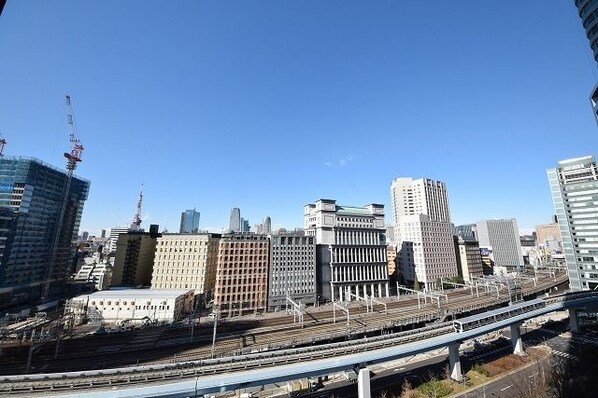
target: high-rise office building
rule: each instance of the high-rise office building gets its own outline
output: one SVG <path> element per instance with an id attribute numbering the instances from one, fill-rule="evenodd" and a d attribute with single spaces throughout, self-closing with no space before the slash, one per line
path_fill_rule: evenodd
<path id="1" fill-rule="evenodd" d="M 287 302 L 286 297 L 306 305 L 312 305 L 316 303 L 317 296 L 316 287 L 316 263 L 315 238 L 311 236 L 306 236 L 302 233 L 293 232 L 286 234 L 275 234 L 270 237 L 270 260 L 268 290 L 268 310 L 278 310 L 286 308 Z"/>
<path id="2" fill-rule="evenodd" d="M 384 220 L 384 206 L 380 204 L 371 204 L 361 207 L 337 205 L 335 200 L 321 199 L 304 207 L 304 222 L 306 235 L 315 237 L 316 243 L 317 275 L 319 294 L 324 300 L 339 301 L 352 301 L 355 295 L 361 297 L 369 296 L 380 297 L 389 297 L 389 283 Z"/>
<path id="3" fill-rule="evenodd" d="M 232 208 L 231 211 L 229 222 L 229 229 L 233 232 L 240 232 L 241 230 L 241 220 L 240 209 L 238 208 Z"/>
<path id="4" fill-rule="evenodd" d="M 446 185 L 442 182 L 426 178 L 421 178 L 416 180 L 406 177 L 401 177 L 393 180 L 391 184 L 391 204 L 393 212 L 393 221 L 395 228 L 395 234 L 397 234 L 397 228 L 401 216 L 425 214 L 429 217 L 430 221 L 450 222 L 450 215 Z M 396 236 L 395 241 L 400 242 L 400 236 Z"/>
<path id="5" fill-rule="evenodd" d="M 240 231 L 237 232 L 250 232 L 250 229 L 249 220 L 247 220 L 243 218 L 241 218 L 240 221 Z"/>
<path id="6" fill-rule="evenodd" d="M 480 248 L 486 248 L 492 253 L 494 265 L 519 270 L 524 264 L 517 221 L 514 219 L 490 219 L 477 221 L 476 226 L 477 236 Z"/>
<path id="7" fill-rule="evenodd" d="M 199 229 L 200 213 L 194 209 L 190 209 L 192 210 L 187 210 L 181 213 L 181 216 L 179 233 L 197 233 Z"/>
<path id="8" fill-rule="evenodd" d="M 460 235 L 455 235 L 454 238 L 455 250 L 457 257 L 457 262 L 459 274 L 467 284 L 468 283 L 472 282 L 474 278 L 478 278 L 483 276 L 483 264 L 479 244 L 476 240 L 467 238 Z"/>
<path id="9" fill-rule="evenodd" d="M 598 285 L 598 231 L 598 168 L 594 156 L 586 156 L 558 162 L 557 167 L 547 170 L 552 197 L 562 238 L 563 250 L 568 271 L 570 286 L 571 290 L 594 290 Z"/>
<path id="10" fill-rule="evenodd" d="M 598 64 L 598 3 L 594 0 L 575 0 L 575 4 L 578 9 L 578 13 L 590 44 L 590 47 L 593 52 L 594 59 Z"/>
<path id="11" fill-rule="evenodd" d="M 129 227 L 114 227 L 110 229 L 110 233 L 108 241 L 109 241 L 109 253 L 115 254 L 116 253 L 117 245 L 118 238 L 120 234 L 125 234 L 129 232 Z"/>
<path id="12" fill-rule="evenodd" d="M 575 4 L 578 10 L 579 17 L 581 18 L 583 27 L 585 30 L 593 55 L 594 60 L 598 63 L 598 3 L 594 0 L 575 0 Z M 592 90 L 590 96 L 590 101 L 594 117 L 598 120 L 598 83 Z"/>
<path id="13" fill-rule="evenodd" d="M 262 224 L 262 230 L 264 234 L 269 234 L 272 232 L 271 219 L 268 215 L 264 220 Z"/>
<path id="14" fill-rule="evenodd" d="M 446 186 L 443 182 L 425 178 L 415 180 L 411 178 L 397 178 L 392 181 L 390 190 L 396 243 L 399 251 L 398 256 L 400 279 L 407 284 L 420 282 L 430 289 L 434 288 L 438 280 L 443 277 L 452 277 L 458 274 L 454 241 Z"/>
<path id="15" fill-rule="evenodd" d="M 120 285 L 136 287 L 139 286 L 150 286 L 157 240 L 160 235 L 158 225 L 152 224 L 150 227 L 150 232 L 138 231 L 129 231 L 118 235 L 115 254 L 111 283 L 113 286 Z"/>
<path id="16" fill-rule="evenodd" d="M 63 171 L 33 158 L 22 158 L 0 157 L 0 288 L 9 288 L 29 294 L 31 299 L 39 296 L 41 287 L 47 278 L 61 283 L 71 273 L 75 249 L 73 242 L 77 240 L 77 236 L 84 203 L 87 198 L 90 182 L 73 175 L 68 193 L 64 193 L 68 175 Z M 60 230 L 58 232 L 58 224 L 64 201 L 66 205 Z M 51 267 L 53 247 L 56 242 L 58 247 Z M 52 275 L 47 275 L 52 269 Z"/>
<path id="17" fill-rule="evenodd" d="M 225 234 L 220 238 L 214 297 L 214 304 L 223 316 L 233 316 L 248 313 L 266 312 L 267 306 L 269 246 L 269 239 L 266 235 L 244 234 Z"/>
<path id="18" fill-rule="evenodd" d="M 206 302 L 212 299 L 215 285 L 219 245 L 221 234 L 203 233 L 193 233 L 189 234 L 163 234 L 157 240 L 152 278 L 151 283 L 152 288 L 165 289 L 194 289 L 196 295 L 202 295 Z"/>

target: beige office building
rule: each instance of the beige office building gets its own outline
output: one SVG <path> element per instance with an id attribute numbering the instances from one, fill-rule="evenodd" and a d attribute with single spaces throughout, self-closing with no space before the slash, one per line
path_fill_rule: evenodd
<path id="1" fill-rule="evenodd" d="M 194 289 L 195 295 L 204 295 L 206 301 L 212 298 L 213 292 L 215 286 L 216 272 L 220 234 L 205 233 L 181 234 L 163 234 L 158 240 L 155 253 L 154 268 L 151 284 L 152 288 L 163 289 Z"/>
<path id="2" fill-rule="evenodd" d="M 267 304 L 269 257 L 269 240 L 267 236 L 248 233 L 238 233 L 222 235 L 218 251 L 214 300 L 215 308 L 220 311 L 221 316 L 228 317 L 249 313 L 266 312 Z"/>

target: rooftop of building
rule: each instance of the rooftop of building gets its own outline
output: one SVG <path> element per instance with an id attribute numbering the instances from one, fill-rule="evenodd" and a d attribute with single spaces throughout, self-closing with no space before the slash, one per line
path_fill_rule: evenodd
<path id="1" fill-rule="evenodd" d="M 27 162 L 32 162 L 37 163 L 43 166 L 58 172 L 61 173 L 66 174 L 66 170 L 55 166 L 45 162 L 39 159 L 34 157 L 16 156 L 1 156 L 0 160 L 8 161 Z M 74 177 L 85 182 L 90 182 L 90 181 L 78 175 L 73 174 L 73 178 Z"/>
<path id="2" fill-rule="evenodd" d="M 157 298 L 155 299 L 164 298 L 166 299 L 171 298 L 175 298 L 184 295 L 193 290 L 194 289 L 144 289 L 122 288 L 112 288 L 108 290 L 97 291 L 88 295 L 82 295 L 77 297 L 84 297 L 88 296 L 92 299 L 121 299 L 125 298 L 130 299 L 146 299 Z"/>

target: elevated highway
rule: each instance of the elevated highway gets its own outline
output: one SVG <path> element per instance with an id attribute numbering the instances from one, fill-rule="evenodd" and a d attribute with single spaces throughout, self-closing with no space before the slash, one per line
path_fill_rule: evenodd
<path id="1" fill-rule="evenodd" d="M 412 331 L 389 335 L 318 346 L 249 354 L 211 360 L 193 361 L 168 365 L 156 365 L 104 370 L 54 374 L 45 374 L 22 376 L 7 376 L 0 378 L 0 391 L 7 395 L 16 394 L 74 397 L 147 397 L 151 396 L 174 397 L 198 396 L 212 392 L 256 386 L 308 376 L 316 376 L 345 370 L 355 366 L 388 361 L 444 347 L 457 347 L 464 340 L 476 337 L 554 311 L 598 304 L 598 292 L 578 292 L 544 299 L 543 307 L 462 332 L 456 332 L 452 322 L 443 323 Z"/>

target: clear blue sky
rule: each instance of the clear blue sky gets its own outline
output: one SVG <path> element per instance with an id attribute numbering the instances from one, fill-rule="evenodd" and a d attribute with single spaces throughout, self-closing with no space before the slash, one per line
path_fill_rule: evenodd
<path id="1" fill-rule="evenodd" d="M 553 210 L 545 170 L 561 159 L 596 153 L 598 132 L 587 98 L 598 77 L 573 1 L 519 0 L 481 1 L 162 1 L 8 1 L 0 20 L 0 131 L 8 141 L 5 154 L 33 156 L 63 168 L 63 152 L 69 148 L 63 95 L 72 95 L 77 129 L 86 151 L 76 173 L 93 182 L 80 229 L 96 233 L 100 228 L 126 224 L 132 219 L 140 184 L 144 182 L 143 226 L 153 222 L 176 232 L 181 211 L 194 207 L 201 212 L 201 228 L 226 227 L 231 207 L 238 207 L 252 225 L 269 215 L 274 224 L 290 228 L 303 225 L 303 205 L 325 196 L 353 206 L 374 202 L 385 203 L 390 222 L 389 184 L 397 176 L 428 177 L 447 182 L 453 222 L 460 224 L 493 217 L 516 217 L 522 230 L 549 221 Z"/>

